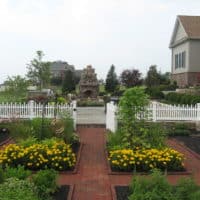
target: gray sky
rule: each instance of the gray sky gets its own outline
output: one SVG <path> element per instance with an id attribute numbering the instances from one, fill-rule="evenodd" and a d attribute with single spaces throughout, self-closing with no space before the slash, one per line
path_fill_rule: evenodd
<path id="1" fill-rule="evenodd" d="M 118 75 L 126 68 L 138 68 L 142 73 L 146 73 L 151 64 L 157 64 L 159 69 L 163 72 L 170 71 L 170 51 L 168 47 L 176 17 L 176 15 L 182 14 L 189 15 L 200 15 L 200 0 L 0 0 L 0 84 L 9 76 L 16 75 L 24 75 L 27 71 L 26 66 L 35 55 L 36 50 L 42 50 L 45 54 L 44 60 L 54 61 L 55 60 L 63 60 L 74 65 L 77 69 L 81 69 L 90 63 L 95 68 L 99 78 L 105 78 L 105 77 L 112 63 L 116 66 L 116 71 Z"/>

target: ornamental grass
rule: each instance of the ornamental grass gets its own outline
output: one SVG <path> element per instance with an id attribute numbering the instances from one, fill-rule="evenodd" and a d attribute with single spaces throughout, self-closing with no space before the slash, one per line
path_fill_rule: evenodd
<path id="1" fill-rule="evenodd" d="M 184 166 L 183 162 L 184 160 L 184 156 L 180 153 L 170 148 L 158 149 L 144 149 L 136 148 L 136 150 L 129 149 L 125 149 L 109 151 L 109 157 L 108 159 L 111 165 L 111 168 L 116 171 L 132 171 L 147 172 L 155 168 L 157 168 L 164 171 L 164 170 L 171 171 L 182 171 L 184 170 Z"/>
<path id="2" fill-rule="evenodd" d="M 53 169 L 61 171 L 64 170 L 68 170 L 72 169 L 75 165 L 76 161 L 76 157 L 74 153 L 72 151 L 71 146 L 61 141 L 55 141 L 52 145 L 40 144 L 38 143 L 25 147 L 23 145 L 11 144 L 5 147 L 5 149 L 1 150 L 0 151 L 0 163 L 4 169 L 5 166 L 16 167 L 19 165 L 23 166 L 27 169 L 33 170 L 48 169 Z"/>

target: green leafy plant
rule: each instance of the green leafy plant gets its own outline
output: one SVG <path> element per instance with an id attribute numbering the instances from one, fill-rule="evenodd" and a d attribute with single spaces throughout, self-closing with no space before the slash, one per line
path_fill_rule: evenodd
<path id="1" fill-rule="evenodd" d="M 54 133 L 51 128 L 51 120 L 46 118 L 42 119 L 43 118 L 33 118 L 35 119 L 31 120 L 32 131 L 34 136 L 35 137 L 40 140 L 47 138 L 52 138 L 50 137 L 54 136 Z"/>
<path id="2" fill-rule="evenodd" d="M 127 89 L 124 94 L 120 99 L 119 106 L 119 115 L 120 119 L 122 122 L 123 135 L 123 139 L 122 141 L 127 145 L 125 146 L 130 147 L 134 146 L 134 138 L 142 134 L 141 129 L 141 127 L 143 127 L 144 120 L 147 116 L 147 112 L 146 107 L 147 106 L 149 102 L 148 95 L 145 94 L 144 88 L 140 87 L 136 87 L 128 89 Z"/>
<path id="3" fill-rule="evenodd" d="M 167 181 L 166 177 L 160 173 L 161 172 L 155 169 L 149 178 L 141 177 L 134 177 L 131 183 L 130 188 L 132 192 L 133 193 L 129 196 L 129 200 L 175 200 L 172 193 L 172 187 Z"/>
<path id="4" fill-rule="evenodd" d="M 9 178 L 2 184 L 0 184 L 0 199 L 3 200 L 37 200 L 41 200 L 38 196 L 36 190 L 37 192 L 35 185 L 28 180 L 21 180 L 14 178 Z"/>
<path id="5" fill-rule="evenodd" d="M 24 166 L 20 166 L 20 165 L 16 167 L 15 168 L 7 166 L 4 170 L 4 175 L 6 179 L 9 178 L 15 177 L 15 178 L 23 180 L 30 176 L 31 175 L 31 171 L 30 170 L 26 170 L 25 171 Z"/>
<path id="6" fill-rule="evenodd" d="M 18 145 L 22 145 L 24 147 L 28 147 L 38 142 L 38 139 L 37 138 L 33 136 L 29 136 L 28 138 L 24 139 L 20 139 L 18 143 L 20 144 Z"/>
<path id="7" fill-rule="evenodd" d="M 56 171 L 54 170 L 42 170 L 40 171 L 32 177 L 32 180 L 37 189 L 38 196 L 42 199 L 48 200 L 52 199 L 50 195 L 55 192 L 57 188 L 56 179 L 58 175 Z"/>
<path id="8" fill-rule="evenodd" d="M 4 182 L 5 178 L 3 169 L 2 168 L 1 166 L 0 169 L 0 184 Z"/>
<path id="9" fill-rule="evenodd" d="M 123 138 L 122 139 L 123 134 L 120 132 L 123 130 L 119 129 L 114 133 L 112 132 L 108 132 L 107 135 L 107 146 L 108 150 L 121 149 L 125 148 L 125 145 L 122 143 L 121 142 Z"/>
<path id="10" fill-rule="evenodd" d="M 10 127 L 10 133 L 13 138 L 17 141 L 22 140 L 20 139 L 25 139 L 33 134 L 32 129 L 30 125 L 30 121 L 28 119 L 27 121 L 23 120 L 24 121 L 20 120 L 16 120 L 18 121 L 11 122 Z"/>
<path id="11" fill-rule="evenodd" d="M 64 127 L 63 138 L 66 143 L 70 144 L 74 142 L 74 131 L 73 120 L 69 113 L 67 112 L 63 113 L 62 112 L 61 119 L 62 122 Z"/>
<path id="12" fill-rule="evenodd" d="M 183 178 L 185 179 L 181 179 L 178 183 L 176 187 L 176 198 L 181 200 L 193 200 L 193 197 L 198 194 L 199 196 L 200 188 L 196 183 L 195 183 L 193 179 L 189 178 Z M 197 192 L 199 193 L 196 193 Z"/>

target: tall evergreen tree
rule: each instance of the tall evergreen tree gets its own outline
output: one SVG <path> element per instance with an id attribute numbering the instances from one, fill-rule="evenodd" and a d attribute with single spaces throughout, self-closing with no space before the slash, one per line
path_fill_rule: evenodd
<path id="1" fill-rule="evenodd" d="M 157 66 L 155 65 L 153 65 L 149 67 L 149 72 L 148 70 L 147 75 L 145 81 L 146 86 L 150 87 L 159 85 L 161 80 L 161 79 L 160 75 L 157 70 Z"/>
<path id="2" fill-rule="evenodd" d="M 75 75 L 73 71 L 69 70 L 68 69 L 65 73 L 65 74 L 62 86 L 62 92 L 65 93 L 69 93 L 75 90 L 76 85 L 75 82 Z"/>
<path id="3" fill-rule="evenodd" d="M 112 64 L 108 72 L 106 79 L 105 89 L 106 91 L 111 93 L 115 91 L 116 90 L 119 83 L 118 82 L 117 75 L 115 71 L 115 66 L 113 65 Z"/>

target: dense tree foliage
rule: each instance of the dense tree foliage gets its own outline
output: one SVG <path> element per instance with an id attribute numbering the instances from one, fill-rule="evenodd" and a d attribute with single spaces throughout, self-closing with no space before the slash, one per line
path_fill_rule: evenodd
<path id="1" fill-rule="evenodd" d="M 11 94 L 16 95 L 14 94 L 18 95 L 26 92 L 27 90 L 28 84 L 29 84 L 27 80 L 19 75 L 16 76 L 8 77 L 4 84 L 6 85 L 6 90 Z"/>
<path id="2" fill-rule="evenodd" d="M 105 90 L 108 92 L 112 93 L 116 90 L 119 83 L 118 82 L 117 75 L 115 71 L 115 66 L 113 65 L 112 64 L 108 72 L 106 79 Z"/>
<path id="3" fill-rule="evenodd" d="M 149 72 L 148 70 L 147 75 L 145 81 L 146 86 L 150 87 L 154 86 L 158 86 L 160 83 L 161 79 L 160 75 L 157 70 L 157 66 L 155 65 L 153 65 L 149 67 Z"/>
<path id="4" fill-rule="evenodd" d="M 68 69 L 65 73 L 65 74 L 62 86 L 62 92 L 65 93 L 69 93 L 75 90 L 76 84 L 75 75 L 73 71 L 69 70 Z"/>
<path id="5" fill-rule="evenodd" d="M 125 70 L 121 73 L 120 78 L 121 84 L 129 88 L 132 87 L 141 85 L 142 83 L 141 73 L 138 71 L 140 70 L 134 69 L 131 70 L 127 69 Z"/>
<path id="6" fill-rule="evenodd" d="M 48 85 L 50 81 L 50 63 L 48 62 L 43 62 L 42 59 L 44 55 L 42 51 L 37 51 L 36 54 L 36 58 L 33 59 L 27 67 L 28 69 L 27 77 L 31 80 L 32 83 L 39 86 L 41 90 L 44 87 L 48 86 Z"/>

